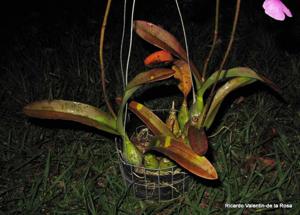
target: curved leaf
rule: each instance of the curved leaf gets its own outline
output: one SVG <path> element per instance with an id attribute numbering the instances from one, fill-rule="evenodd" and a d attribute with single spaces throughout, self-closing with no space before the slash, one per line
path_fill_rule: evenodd
<path id="1" fill-rule="evenodd" d="M 139 73 L 127 86 L 125 92 L 123 96 L 122 102 L 119 109 L 117 119 L 117 129 L 122 136 L 124 136 L 125 132 L 123 124 L 124 116 L 124 109 L 126 104 L 128 100 L 134 93 L 137 90 L 144 84 L 167 79 L 168 78 L 172 77 L 175 72 L 174 70 L 163 68 L 156 68 L 158 69 L 153 69 L 145 72 Z"/>
<path id="2" fill-rule="evenodd" d="M 135 76 L 132 81 L 129 82 L 126 88 L 126 90 L 128 90 L 137 86 L 140 85 L 157 81 L 164 80 L 173 76 L 175 72 L 174 70 L 165 68 L 156 68 L 148 71 L 142 72 Z"/>
<path id="3" fill-rule="evenodd" d="M 206 157 L 197 155 L 191 148 L 186 145 L 182 142 L 178 141 L 174 139 L 169 136 L 164 137 L 162 136 L 158 136 L 153 139 L 148 150 L 154 150 L 164 154 L 184 168 L 196 175 L 205 179 L 214 180 L 218 178 L 217 172 L 216 171 L 212 164 L 208 161 Z"/>
<path id="4" fill-rule="evenodd" d="M 23 108 L 23 112 L 27 115 L 31 117 L 39 118 L 44 119 L 53 119 L 68 120 L 77 122 L 114 134 L 119 134 L 116 129 L 116 120 L 110 115 L 93 106 L 86 104 L 81 103 L 72 101 L 60 100 L 42 100 L 44 101 L 39 101 L 31 103 L 27 105 Z"/>
<path id="5" fill-rule="evenodd" d="M 224 78 L 241 77 L 246 77 L 256 79 L 261 81 L 265 83 L 273 89 L 274 91 L 279 92 L 279 87 L 278 87 L 270 80 L 263 76 L 258 74 L 253 70 L 247 67 L 236 67 L 230 69 L 221 71 L 221 73 L 218 81 L 224 79 Z M 198 90 L 197 95 L 198 96 L 203 96 L 206 90 L 214 84 L 218 72 L 216 71 L 203 83 L 202 87 Z"/>
<path id="6" fill-rule="evenodd" d="M 218 81 L 222 80 L 226 78 L 242 77 L 246 77 L 258 80 L 264 83 L 265 83 L 275 91 L 278 93 L 280 93 L 279 87 L 275 85 L 272 81 L 263 76 L 258 74 L 253 70 L 247 67 L 236 67 L 226 70 L 222 70 L 219 77 Z M 207 89 L 211 87 L 214 83 L 215 82 L 218 71 L 216 71 L 204 82 L 200 89 L 198 89 L 197 94 L 196 102 L 193 104 L 192 111 L 191 111 L 193 116 L 198 115 L 202 112 L 204 104 L 203 99 L 203 97 Z"/>
<path id="7" fill-rule="evenodd" d="M 173 133 L 161 119 L 145 106 L 137 102 L 133 101 L 132 100 L 129 104 L 129 109 L 144 122 L 154 135 L 163 135 L 168 136 L 175 137 Z"/>
<path id="8" fill-rule="evenodd" d="M 223 85 L 223 86 L 219 88 L 214 97 L 204 122 L 204 127 L 209 128 L 211 125 L 221 105 L 221 104 L 227 95 L 231 92 L 239 88 L 250 84 L 256 81 L 257 80 L 252 78 L 246 77 L 239 77 L 230 80 Z"/>
<path id="9" fill-rule="evenodd" d="M 171 68 L 175 71 L 174 78 L 180 81 L 178 87 L 183 94 L 185 99 L 186 99 L 192 88 L 192 77 L 189 66 L 185 61 L 181 60 L 178 60 L 174 62 L 174 66 Z"/>
<path id="10" fill-rule="evenodd" d="M 144 65 L 150 67 L 152 67 L 158 65 L 164 64 L 164 65 L 168 64 L 174 60 L 174 59 L 170 52 L 169 52 L 165 50 L 159 50 L 161 51 L 157 51 L 147 56 L 144 60 Z"/>
<path id="11" fill-rule="evenodd" d="M 134 29 L 137 34 L 142 38 L 148 42 L 160 48 L 168 51 L 174 55 L 181 58 L 185 60 L 187 60 L 187 54 L 186 52 L 179 42 L 174 36 L 164 29 L 152 23 L 140 20 L 135 20 L 134 23 Z"/>
<path id="12" fill-rule="evenodd" d="M 136 20 L 135 22 L 134 20 L 134 29 L 137 34 L 146 41 L 162 49 L 169 51 L 169 52 L 187 62 L 188 61 L 187 56 L 187 54 L 185 50 L 174 36 L 164 29 L 152 23 L 140 20 Z M 191 69 L 196 80 L 197 87 L 200 87 L 200 83 L 202 82 L 202 78 L 200 73 L 197 69 L 193 62 L 190 59 L 190 63 Z"/>

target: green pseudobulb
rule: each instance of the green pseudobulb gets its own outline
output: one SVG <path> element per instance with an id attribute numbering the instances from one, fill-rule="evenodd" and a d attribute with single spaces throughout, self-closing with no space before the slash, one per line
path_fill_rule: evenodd
<path id="1" fill-rule="evenodd" d="M 133 165 L 140 166 L 142 165 L 142 154 L 132 142 L 130 141 L 128 137 L 124 137 L 126 138 L 123 138 L 124 145 L 123 146 L 123 155 L 125 159 L 128 163 Z"/>
<path id="2" fill-rule="evenodd" d="M 144 166 L 145 168 L 156 169 L 159 167 L 159 163 L 155 155 L 151 153 L 146 153 L 144 157 Z"/>

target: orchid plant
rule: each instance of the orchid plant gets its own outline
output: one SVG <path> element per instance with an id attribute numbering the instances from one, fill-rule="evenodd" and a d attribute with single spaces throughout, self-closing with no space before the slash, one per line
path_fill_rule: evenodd
<path id="1" fill-rule="evenodd" d="M 260 80 L 278 92 L 278 88 L 269 80 L 248 67 L 239 67 L 223 69 L 227 57 L 231 48 L 238 19 L 240 0 L 237 0 L 236 12 L 230 41 L 222 62 L 217 71 L 205 77 L 208 63 L 213 51 L 217 37 L 217 32 L 219 8 L 219 0 L 216 0 L 216 16 L 215 33 L 212 47 L 206 60 L 204 68 L 202 73 L 188 56 L 187 51 L 173 35 L 161 27 L 152 23 L 141 20 L 134 21 L 134 30 L 139 37 L 160 49 L 160 50 L 148 56 L 144 61 L 145 65 L 152 68 L 136 75 L 127 85 L 119 102 L 117 114 L 108 113 L 90 105 L 72 101 L 60 100 L 46 100 L 34 102 L 25 106 L 23 110 L 26 115 L 37 118 L 70 120 L 84 124 L 112 134 L 121 136 L 123 141 L 123 156 L 127 162 L 134 165 L 155 168 L 162 167 L 164 159 L 158 160 L 156 155 L 150 151 L 156 151 L 164 155 L 185 169 L 200 177 L 211 180 L 217 179 L 218 175 L 214 167 L 205 156 L 208 148 L 208 139 L 205 132 L 211 127 L 225 97 L 232 91 Z M 172 78 L 178 79 L 178 87 L 183 96 L 178 113 L 172 107 L 170 114 L 166 121 L 162 120 L 152 111 L 142 104 L 130 99 L 137 90 L 143 86 L 159 81 L 163 81 Z M 126 105 L 136 115 L 141 119 L 153 135 L 148 144 L 141 147 L 136 145 L 128 136 L 124 122 Z M 269 12 L 272 2 L 278 4 L 279 0 L 266 0 L 263 7 Z M 189 94 L 193 93 L 193 100 L 189 101 Z M 290 15 L 284 8 L 283 13 Z"/>

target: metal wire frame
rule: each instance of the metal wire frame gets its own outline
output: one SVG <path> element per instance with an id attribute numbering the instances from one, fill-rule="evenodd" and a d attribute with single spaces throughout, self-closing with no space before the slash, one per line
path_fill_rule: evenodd
<path id="1" fill-rule="evenodd" d="M 130 187 L 132 191 L 134 196 L 140 199 L 144 200 L 148 200 L 161 202 L 166 201 L 171 201 L 181 197 L 183 193 L 187 192 L 190 186 L 191 178 L 188 173 L 187 173 L 177 166 L 170 167 L 161 169 L 151 169 L 143 167 L 137 166 L 132 165 L 126 162 L 122 155 L 121 146 L 121 140 L 116 137 L 116 148 L 118 156 L 119 164 L 120 169 L 124 184 L 128 188 Z"/>

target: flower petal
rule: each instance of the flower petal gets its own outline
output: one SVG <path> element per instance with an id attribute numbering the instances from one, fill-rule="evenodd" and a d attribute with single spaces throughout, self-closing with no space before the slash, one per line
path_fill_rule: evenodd
<path id="1" fill-rule="evenodd" d="M 285 14 L 289 17 L 292 17 L 292 14 L 290 10 L 282 3 L 282 9 Z"/>
<path id="2" fill-rule="evenodd" d="M 283 3 L 279 0 L 266 0 L 263 4 L 263 8 L 265 9 L 265 13 L 271 17 L 277 20 L 283 21 L 285 19 L 284 8 L 285 7 L 287 9 Z"/>
<path id="3" fill-rule="evenodd" d="M 265 9 L 265 13 L 276 20 L 283 21 L 285 18 L 284 12 L 278 8 L 273 6 L 269 7 L 266 11 Z"/>
<path id="4" fill-rule="evenodd" d="M 290 10 L 279 0 L 265 0 L 263 4 L 263 8 L 264 8 L 266 14 L 274 19 L 282 21 L 285 19 L 285 15 L 289 16 L 287 17 L 292 17 L 292 14 Z"/>
<path id="5" fill-rule="evenodd" d="M 273 4 L 273 0 L 265 0 L 263 4 L 263 8 L 266 10 L 269 6 Z"/>

